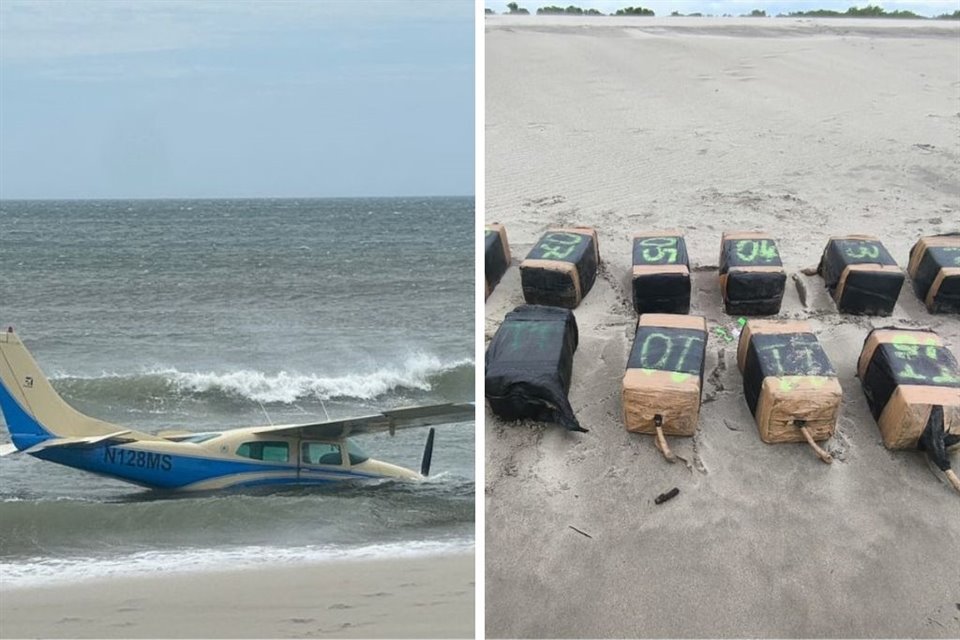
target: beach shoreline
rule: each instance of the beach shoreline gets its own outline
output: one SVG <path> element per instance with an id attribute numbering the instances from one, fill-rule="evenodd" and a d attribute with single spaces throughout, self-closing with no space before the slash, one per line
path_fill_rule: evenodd
<path id="1" fill-rule="evenodd" d="M 958 637 L 960 629 L 960 500 L 920 452 L 886 450 L 856 375 L 857 356 L 870 329 L 885 326 L 928 327 L 940 333 L 955 356 L 960 353 L 956 316 L 928 314 L 907 277 L 891 317 L 841 316 L 819 276 L 801 272 L 816 265 L 830 236 L 875 234 L 904 270 L 910 248 L 921 236 L 960 230 L 960 25 L 943 21 L 779 19 L 508 17 L 486 18 L 486 221 L 504 223 L 514 261 L 485 304 L 485 334 L 489 342 L 506 313 L 523 302 L 518 265 L 544 231 L 552 227 L 591 226 L 598 230 L 601 264 L 594 287 L 574 311 L 579 329 L 569 400 L 587 434 L 569 433 L 555 425 L 501 422 L 486 411 L 486 628 L 488 637 Z M 722 232 L 764 230 L 776 241 L 788 278 L 779 318 L 808 321 L 836 370 L 843 395 L 835 436 L 824 444 L 835 460 L 828 467 L 804 444 L 764 444 L 746 404 L 736 358 L 737 318 L 723 312 L 717 268 Z M 683 231 L 692 269 L 691 314 L 705 317 L 709 329 L 699 427 L 693 438 L 668 438 L 679 462 L 666 463 L 649 437 L 624 431 L 620 388 L 636 322 L 631 293 L 632 233 L 667 229 Z M 680 495 L 658 506 L 653 499 L 676 486 Z"/>
<path id="2" fill-rule="evenodd" d="M 67 584 L 3 589 L 0 593 L 0 636 L 7 638 L 32 637 L 61 638 L 188 638 L 340 637 L 455 638 L 474 636 L 474 552 L 448 555 L 369 560 L 341 560 L 275 568 L 256 568 L 188 573 L 148 577 L 115 577 Z"/>

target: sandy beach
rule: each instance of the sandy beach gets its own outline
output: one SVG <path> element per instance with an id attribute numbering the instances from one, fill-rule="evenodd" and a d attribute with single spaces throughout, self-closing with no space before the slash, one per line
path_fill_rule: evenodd
<path id="1" fill-rule="evenodd" d="M 517 265 L 546 228 L 587 224 L 598 228 L 602 265 L 594 288 L 575 311 L 580 333 L 570 399 L 586 435 L 531 423 L 505 424 L 488 415 L 486 423 L 486 630 L 490 637 L 960 637 L 960 499 L 920 453 L 886 451 L 855 374 L 857 357 L 872 326 L 932 327 L 960 354 L 958 317 L 929 315 L 906 281 L 892 318 L 840 316 L 819 277 L 799 273 L 816 266 L 829 235 L 876 234 L 905 270 L 909 249 L 920 236 L 960 230 L 960 24 L 945 21 L 519 17 L 486 19 L 486 221 L 506 224 L 514 263 L 486 303 L 486 334 L 489 341 L 506 312 L 523 302 Z M 733 343 L 716 338 L 715 327 L 735 331 L 737 319 L 723 314 L 716 269 L 723 230 L 767 230 L 777 241 L 788 277 L 780 317 L 809 320 L 838 374 L 844 397 L 835 436 L 825 443 L 835 462 L 827 467 L 803 444 L 764 445 L 744 400 Z M 631 236 L 636 231 L 682 228 L 693 267 L 692 314 L 705 316 L 710 330 L 699 429 L 695 437 L 670 440 L 682 462 L 667 464 L 648 437 L 624 431 L 619 389 L 636 319 L 630 298 Z M 652 499 L 675 486 L 681 493 L 658 507 Z"/>
<path id="2" fill-rule="evenodd" d="M 448 556 L 385 560 L 333 562 L 291 567 L 211 573 L 189 573 L 147 578 L 119 578 L 48 587 L 0 590 L 0 636 L 7 638 L 35 637 L 54 638 L 384 638 L 451 638 L 474 637 L 474 554 Z"/>

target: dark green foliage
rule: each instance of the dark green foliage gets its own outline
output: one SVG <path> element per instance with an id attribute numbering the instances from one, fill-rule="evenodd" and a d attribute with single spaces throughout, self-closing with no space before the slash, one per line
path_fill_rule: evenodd
<path id="1" fill-rule="evenodd" d="M 518 6 L 517 2 L 511 2 L 507 4 L 508 13 L 512 15 L 529 15 L 529 11 L 526 9 Z"/>
<path id="2" fill-rule="evenodd" d="M 655 16 L 655 11 L 641 7 L 628 7 L 626 8 L 617 10 L 614 15 L 619 16 Z"/>
<path id="3" fill-rule="evenodd" d="M 539 15 L 603 15 L 602 13 L 594 9 L 592 9 L 585 11 L 581 8 L 573 5 L 564 8 L 557 6 L 550 6 L 538 8 L 536 13 Z"/>
<path id="4" fill-rule="evenodd" d="M 912 19 L 922 19 L 925 17 L 908 10 L 897 10 L 890 12 L 887 11 L 880 6 L 872 5 L 868 5 L 862 8 L 856 7 L 851 7 L 845 12 L 841 12 L 833 10 L 820 9 L 807 11 L 790 12 L 787 17 L 844 17 L 867 18 L 889 18 Z"/>
<path id="5" fill-rule="evenodd" d="M 942 14 L 936 17 L 937 19 L 960 20 L 960 10 L 956 10 L 951 14 Z"/>
<path id="6" fill-rule="evenodd" d="M 846 14 L 833 10 L 829 10 L 820 9 L 816 10 L 792 12 L 788 14 L 788 17 L 842 17 Z"/>
<path id="7" fill-rule="evenodd" d="M 486 8 L 485 9 L 485 15 L 495 15 L 495 13 L 492 9 Z"/>
<path id="8" fill-rule="evenodd" d="M 749 17 L 767 17 L 765 10 L 753 9 L 749 15 Z"/>

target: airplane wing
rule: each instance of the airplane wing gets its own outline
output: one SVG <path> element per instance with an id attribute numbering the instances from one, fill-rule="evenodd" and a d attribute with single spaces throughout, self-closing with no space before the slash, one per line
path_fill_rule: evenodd
<path id="1" fill-rule="evenodd" d="M 475 419 L 475 403 L 443 404 L 389 410 L 378 414 L 310 424 L 269 426 L 256 428 L 252 432 L 258 434 L 296 435 L 324 439 L 338 439 L 354 435 L 388 431 L 391 435 L 398 429 L 463 422 Z"/>
<path id="2" fill-rule="evenodd" d="M 24 453 L 35 453 L 45 449 L 56 447 L 88 447 L 103 443 L 116 444 L 134 442 L 139 438 L 133 437 L 123 437 L 132 432 L 129 429 L 108 434 L 98 436 L 84 437 L 52 438 L 41 442 L 27 449 L 23 450 Z"/>

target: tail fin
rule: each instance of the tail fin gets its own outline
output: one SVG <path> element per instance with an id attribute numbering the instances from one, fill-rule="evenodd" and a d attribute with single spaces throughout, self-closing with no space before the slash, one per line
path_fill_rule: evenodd
<path id="1" fill-rule="evenodd" d="M 116 432 L 124 428 L 82 414 L 71 407 L 59 396 L 27 350 L 11 328 L 0 334 L 0 404 L 13 444 L 21 451 L 51 438 L 102 436 Z"/>

